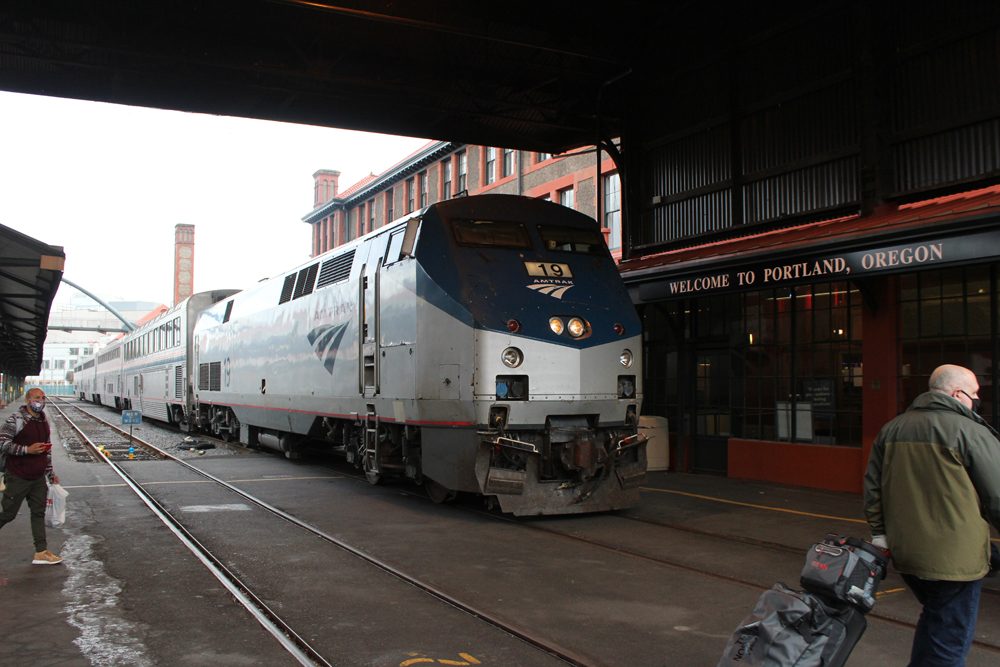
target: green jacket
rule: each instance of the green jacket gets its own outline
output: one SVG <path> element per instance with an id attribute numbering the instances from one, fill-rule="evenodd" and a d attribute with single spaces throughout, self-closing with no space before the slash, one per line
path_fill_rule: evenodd
<path id="1" fill-rule="evenodd" d="M 989 522 L 1000 528 L 1000 444 L 993 429 L 979 416 L 951 397 L 941 393 L 927 392 L 917 397 L 907 411 L 884 426 L 873 445 L 865 478 L 865 511 L 873 535 L 886 535 L 894 564 L 900 572 L 934 580 L 972 581 L 983 577 L 989 569 L 990 543 Z"/>

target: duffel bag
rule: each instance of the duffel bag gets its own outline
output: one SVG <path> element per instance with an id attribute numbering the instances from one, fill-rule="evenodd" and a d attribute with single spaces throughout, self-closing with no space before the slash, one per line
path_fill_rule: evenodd
<path id="1" fill-rule="evenodd" d="M 842 535 L 828 534 L 823 542 L 815 544 L 809 550 L 800 580 L 801 587 L 831 603 L 844 602 L 854 605 L 865 614 L 873 608 L 878 587 L 886 575 L 889 562 L 889 553 L 863 540 Z"/>
<path id="2" fill-rule="evenodd" d="M 730 639 L 717 667 L 839 667 L 844 664 L 856 644 L 866 629 L 867 623 L 863 615 L 848 605 L 843 605 L 839 608 L 827 605 L 816 596 L 803 592 L 795 592 L 780 583 L 761 595 L 752 614 L 743 620 Z"/>

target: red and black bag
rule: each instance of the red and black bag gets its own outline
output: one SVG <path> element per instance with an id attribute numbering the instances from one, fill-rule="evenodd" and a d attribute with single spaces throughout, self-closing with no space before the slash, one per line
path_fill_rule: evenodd
<path id="1" fill-rule="evenodd" d="M 830 533 L 823 542 L 815 544 L 809 550 L 800 581 L 801 586 L 806 590 L 828 601 L 848 602 L 865 614 L 873 608 L 878 587 L 886 575 L 889 562 L 889 552 L 860 539 Z"/>

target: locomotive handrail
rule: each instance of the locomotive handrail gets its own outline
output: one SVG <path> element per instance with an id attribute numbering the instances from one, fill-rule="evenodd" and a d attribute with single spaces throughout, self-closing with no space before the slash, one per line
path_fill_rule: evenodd
<path id="1" fill-rule="evenodd" d="M 499 446 L 505 446 L 514 449 L 536 453 L 540 453 L 536 446 L 532 443 L 525 442 L 502 436 L 497 436 L 490 439 L 491 444 Z M 481 432 L 480 434 L 489 437 L 491 433 L 487 432 Z"/>

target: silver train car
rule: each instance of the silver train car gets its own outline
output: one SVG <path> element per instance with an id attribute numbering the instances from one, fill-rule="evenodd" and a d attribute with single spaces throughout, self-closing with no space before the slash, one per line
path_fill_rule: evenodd
<path id="1" fill-rule="evenodd" d="M 80 363 L 74 373 L 75 392 L 81 399 L 122 410 L 140 410 L 145 417 L 173 424 L 189 431 L 188 416 L 194 413 L 188 360 L 191 355 L 191 331 L 198 313 L 214 303 L 235 294 L 237 290 L 217 290 L 196 294 L 99 350 L 96 354 Z"/>
<path id="2" fill-rule="evenodd" d="M 579 513 L 636 506 L 646 470 L 645 445 L 637 430 L 641 391 L 641 325 L 595 220 L 559 205 L 520 197 L 489 195 L 440 202 L 318 257 L 296 269 L 201 309 L 189 333 L 190 426 L 294 456 L 305 443 L 332 448 L 362 469 L 373 484 L 387 477 L 403 477 L 425 485 L 432 498 L 440 502 L 464 491 L 483 495 L 516 515 Z M 171 386 L 181 360 L 151 381 Z"/>

